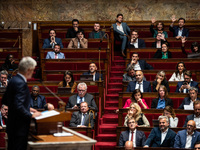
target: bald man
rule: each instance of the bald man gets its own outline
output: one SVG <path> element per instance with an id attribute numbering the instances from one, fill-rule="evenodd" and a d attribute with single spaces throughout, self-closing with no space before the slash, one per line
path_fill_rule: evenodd
<path id="1" fill-rule="evenodd" d="M 174 147 L 175 148 L 194 148 L 195 143 L 198 141 L 200 141 L 200 132 L 196 131 L 196 124 L 194 120 L 190 120 L 187 122 L 187 126 L 185 130 L 182 130 L 178 132 L 175 138 Z"/>
<path id="2" fill-rule="evenodd" d="M 136 71 L 135 76 L 136 77 L 136 81 L 133 81 L 129 82 L 126 92 L 132 92 L 136 89 L 141 89 L 139 90 L 143 93 L 144 92 L 151 92 L 151 83 L 148 81 L 144 81 L 143 78 L 144 76 L 142 71 L 141 70 L 137 70 L 139 71 Z"/>
<path id="3" fill-rule="evenodd" d="M 125 146 L 125 150 L 133 150 L 133 142 L 131 141 L 126 141 Z"/>

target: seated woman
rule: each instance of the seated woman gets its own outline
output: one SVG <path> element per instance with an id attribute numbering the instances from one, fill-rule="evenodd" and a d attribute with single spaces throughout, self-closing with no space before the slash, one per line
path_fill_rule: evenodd
<path id="1" fill-rule="evenodd" d="M 146 127 L 150 126 L 149 122 L 146 117 L 142 112 L 140 106 L 136 103 L 131 103 L 130 105 L 130 109 L 129 107 L 128 113 L 125 118 L 124 125 L 125 126 L 127 126 L 127 121 L 129 117 L 134 117 L 137 122 L 138 126 L 141 127 Z"/>
<path id="2" fill-rule="evenodd" d="M 167 40 L 165 39 L 163 34 L 162 33 L 158 33 L 156 37 L 156 38 L 155 42 L 152 43 L 152 47 L 155 48 L 161 48 L 162 44 L 165 42 L 167 42 Z"/>
<path id="3" fill-rule="evenodd" d="M 80 48 L 88 48 L 88 40 L 85 38 L 84 37 L 83 31 L 77 31 L 76 37 L 71 39 L 71 40 L 68 45 L 68 48 L 72 49 L 70 48 L 77 48 L 75 49 Z"/>
<path id="4" fill-rule="evenodd" d="M 163 111 L 163 116 L 167 116 L 169 118 L 170 126 L 171 127 L 177 127 L 178 123 L 178 118 L 177 118 L 173 108 L 170 106 L 166 106 Z"/>
<path id="5" fill-rule="evenodd" d="M 157 58 L 164 59 L 172 58 L 172 55 L 170 51 L 169 50 L 169 46 L 168 42 L 164 42 L 163 44 L 162 42 L 162 46 L 161 50 L 159 49 L 157 50 L 153 58 Z"/>
<path id="6" fill-rule="evenodd" d="M 174 72 L 169 80 L 170 81 L 184 81 L 184 76 L 183 75 L 186 70 L 186 68 L 184 62 L 178 62 L 176 66 L 176 71 Z"/>
<path id="7" fill-rule="evenodd" d="M 10 69 L 10 71 L 15 70 L 18 68 L 18 65 L 14 63 L 15 61 L 13 55 L 9 54 L 8 54 L 5 60 L 4 65 L 3 63 L 0 69 L 1 70 L 5 70 L 9 71 Z"/>
<path id="8" fill-rule="evenodd" d="M 182 40 L 182 45 L 181 50 L 182 48 L 182 53 L 186 55 L 186 57 L 191 58 L 195 58 L 200 57 L 200 46 L 198 42 L 193 42 L 191 45 L 191 49 L 192 53 L 187 53 L 185 50 L 185 42 L 187 41 L 186 38 L 187 37 L 182 37 L 181 42 Z"/>
<path id="9" fill-rule="evenodd" d="M 152 34 L 153 37 L 155 38 L 159 32 L 160 33 L 163 34 L 165 38 L 168 38 L 168 35 L 166 31 L 164 31 L 164 23 L 162 22 L 157 22 L 156 25 L 156 29 L 153 29 L 154 25 L 154 24 L 156 21 L 154 17 L 152 17 L 152 21 L 151 19 L 152 23 L 150 27 L 150 30 Z"/>
<path id="10" fill-rule="evenodd" d="M 158 97 L 152 100 L 151 108 L 162 109 L 163 109 L 167 106 L 169 105 L 169 106 L 173 107 L 173 102 L 172 100 L 168 98 L 168 92 L 165 86 L 164 85 L 160 85 L 160 87 L 158 89 Z"/>
<path id="11" fill-rule="evenodd" d="M 58 85 L 58 87 L 71 87 L 71 93 L 73 93 L 75 91 L 77 84 L 78 83 L 74 82 L 74 80 L 72 72 L 68 71 L 67 70 L 64 74 L 63 81 L 61 81 Z"/>
<path id="12" fill-rule="evenodd" d="M 161 86 L 159 85 L 164 85 L 167 89 L 168 92 L 170 92 L 170 90 L 168 82 L 166 78 L 166 75 L 164 71 L 159 71 L 156 76 L 156 78 L 153 82 L 153 92 L 157 92 L 159 87 Z"/>
<path id="13" fill-rule="evenodd" d="M 129 98 L 131 99 L 127 99 L 123 108 L 129 108 L 131 103 L 138 103 L 141 108 L 145 109 L 149 109 L 149 108 L 144 99 L 142 99 L 143 96 L 140 90 L 139 89 L 135 89 L 137 90 L 134 90 L 131 97 Z"/>

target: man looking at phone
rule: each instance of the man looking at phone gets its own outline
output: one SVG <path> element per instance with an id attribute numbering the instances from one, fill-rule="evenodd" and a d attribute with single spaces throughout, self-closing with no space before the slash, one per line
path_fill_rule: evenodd
<path id="1" fill-rule="evenodd" d="M 176 89 L 176 92 L 179 93 L 187 93 L 190 91 L 188 89 L 193 86 L 194 87 L 198 89 L 198 93 L 199 91 L 198 83 L 194 81 L 191 81 L 192 77 L 192 73 L 190 71 L 186 71 L 184 74 L 184 81 L 178 82 Z"/>

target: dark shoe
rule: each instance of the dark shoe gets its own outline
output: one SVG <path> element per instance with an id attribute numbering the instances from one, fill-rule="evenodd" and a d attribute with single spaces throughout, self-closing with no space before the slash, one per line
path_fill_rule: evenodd
<path id="1" fill-rule="evenodd" d="M 125 57 L 126 57 L 126 56 L 122 50 L 122 56 Z"/>

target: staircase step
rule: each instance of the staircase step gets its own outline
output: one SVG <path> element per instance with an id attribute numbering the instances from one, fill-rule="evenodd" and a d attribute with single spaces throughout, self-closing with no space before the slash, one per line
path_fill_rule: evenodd
<path id="1" fill-rule="evenodd" d="M 116 134 L 116 127 L 119 125 L 117 124 L 103 124 L 99 126 L 99 133 L 102 134 Z"/>
<path id="2" fill-rule="evenodd" d="M 117 93 L 122 92 L 122 89 L 120 88 L 118 89 L 108 89 L 108 94 L 113 94 Z"/>
<path id="3" fill-rule="evenodd" d="M 112 66 L 111 69 L 111 71 L 118 71 L 125 70 L 125 66 Z"/>
<path id="4" fill-rule="evenodd" d="M 116 142 L 97 142 L 95 145 L 95 150 L 115 150 L 116 144 Z"/>
<path id="5" fill-rule="evenodd" d="M 116 141 L 117 135 L 115 134 L 98 134 L 98 137 L 97 135 L 95 139 L 99 142 L 111 142 Z"/>
<path id="6" fill-rule="evenodd" d="M 120 83 L 108 83 L 108 89 L 113 88 L 122 88 L 122 84 Z"/>
<path id="7" fill-rule="evenodd" d="M 119 109 L 117 108 L 119 107 L 105 107 L 104 110 L 104 114 L 115 114 L 115 110 Z"/>
<path id="8" fill-rule="evenodd" d="M 103 117 L 103 124 L 117 124 L 118 122 L 118 114 L 105 114 Z"/>
<path id="9" fill-rule="evenodd" d="M 121 56 L 114 56 L 114 60 L 123 60 L 125 59 Z M 120 55 L 121 55 L 121 54 L 120 53 Z"/>
<path id="10" fill-rule="evenodd" d="M 110 73 L 110 77 L 122 77 L 124 73 L 123 71 L 111 71 Z"/>
<path id="11" fill-rule="evenodd" d="M 120 66 L 124 67 L 125 65 L 125 61 L 121 60 L 117 60 L 112 62 L 112 66 Z"/>
<path id="12" fill-rule="evenodd" d="M 120 77 L 111 77 L 110 80 L 111 83 L 121 83 L 122 85 L 122 79 L 124 78 Z"/>
<path id="13" fill-rule="evenodd" d="M 120 102 L 116 101 L 106 101 L 106 107 L 118 107 L 119 104 L 118 103 Z"/>
<path id="14" fill-rule="evenodd" d="M 106 97 L 106 101 L 118 101 L 119 99 L 119 94 L 107 94 Z"/>

